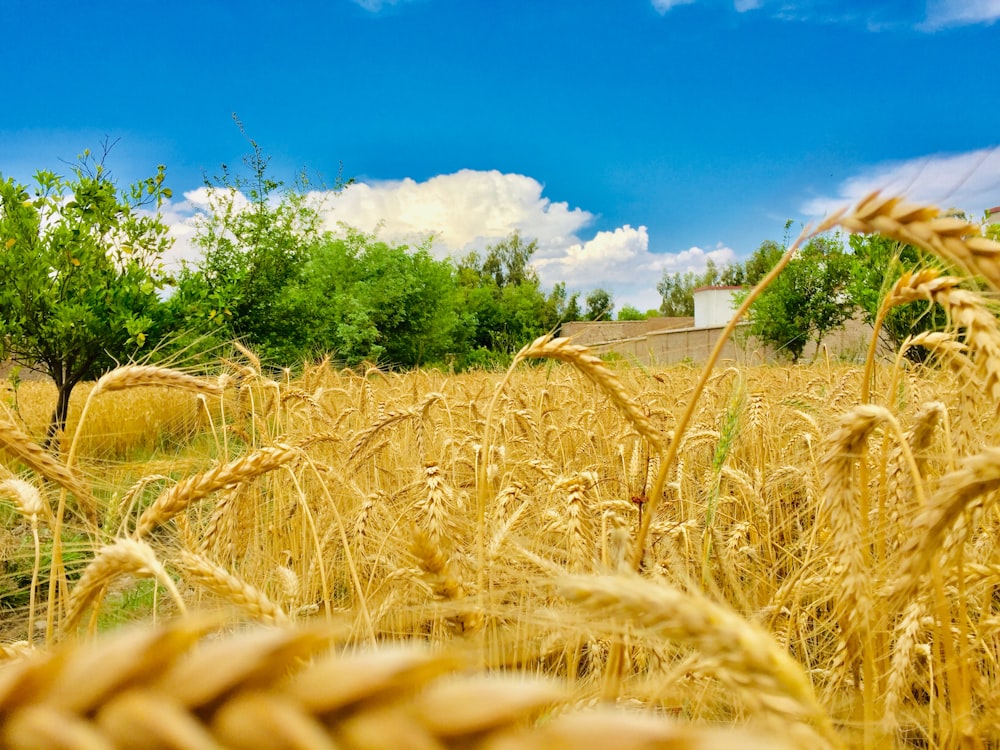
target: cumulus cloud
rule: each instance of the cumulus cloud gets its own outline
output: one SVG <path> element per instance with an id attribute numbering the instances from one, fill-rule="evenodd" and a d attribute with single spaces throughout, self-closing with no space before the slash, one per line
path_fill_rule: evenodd
<path id="1" fill-rule="evenodd" d="M 807 202 L 801 209 L 807 216 L 823 216 L 838 208 L 854 203 L 876 189 L 888 193 L 901 193 L 913 200 L 932 203 L 945 208 L 957 208 L 965 211 L 973 218 L 978 219 L 986 209 L 1000 204 L 1000 146 L 988 148 L 955 154 L 935 154 L 902 161 L 886 162 L 874 165 L 843 181 L 833 196 L 819 196 Z"/>
<path id="2" fill-rule="evenodd" d="M 564 280 L 570 289 L 585 290 L 599 286 L 613 292 L 617 307 L 628 303 L 642 310 L 658 307 L 661 300 L 655 288 L 664 273 L 702 272 L 710 259 L 720 266 L 736 262 L 736 252 L 723 244 L 709 251 L 696 246 L 677 253 L 654 253 L 649 250 L 649 238 L 647 228 L 643 226 L 636 228 L 626 225 L 615 230 L 598 232 L 591 240 L 570 245 L 560 256 L 537 260 L 534 265 L 543 283 L 549 285 Z"/>
<path id="3" fill-rule="evenodd" d="M 544 186 L 532 177 L 489 171 L 462 170 L 452 174 L 439 175 L 422 182 L 411 180 L 359 182 L 337 195 L 317 192 L 309 195 L 322 217 L 324 229 L 340 234 L 346 226 L 377 234 L 383 241 L 419 245 L 432 236 L 431 251 L 438 257 L 458 257 L 509 236 L 515 230 L 539 243 L 533 263 L 545 288 L 563 280 L 570 291 L 585 292 L 600 286 L 613 293 L 617 308 L 628 303 L 642 310 L 659 307 L 660 299 L 655 287 L 664 272 L 703 271 L 709 258 L 721 266 L 735 261 L 736 253 L 724 244 L 707 250 L 695 246 L 677 253 L 651 252 L 647 227 L 626 225 L 611 230 L 594 232 L 590 228 L 596 219 L 592 212 L 544 197 Z M 197 259 L 200 251 L 193 243 L 199 217 L 222 197 L 203 187 L 184 193 L 183 199 L 166 203 L 161 212 L 176 242 L 167 260 L 170 265 Z M 248 206 L 245 196 L 236 193 L 237 208 Z"/>
<path id="4" fill-rule="evenodd" d="M 369 232 L 379 229 L 380 236 L 389 240 L 403 242 L 421 241 L 433 232 L 435 239 L 434 245 L 442 254 L 453 254 L 459 250 L 478 249 L 517 230 L 524 236 L 538 239 L 540 258 L 556 252 L 575 241 L 577 233 L 593 222 L 595 216 L 584 210 L 570 207 L 566 202 L 554 202 L 543 196 L 543 186 L 537 180 L 523 175 L 465 169 L 452 174 L 439 175 L 422 182 L 412 180 L 363 182 L 351 186 L 329 203 L 332 210 L 326 217 L 326 227 L 335 230 L 338 222 Z"/>
<path id="5" fill-rule="evenodd" d="M 1000 0 L 928 0 L 927 7 L 927 16 L 922 28 L 931 31 L 946 27 L 985 23 L 990 24 L 1000 18 Z"/>

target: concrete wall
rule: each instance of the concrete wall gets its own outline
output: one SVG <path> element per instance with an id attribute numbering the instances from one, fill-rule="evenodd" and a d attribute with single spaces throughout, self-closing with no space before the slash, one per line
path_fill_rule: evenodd
<path id="1" fill-rule="evenodd" d="M 581 321 L 566 323 L 560 328 L 560 336 L 565 337 L 572 336 L 575 343 L 588 346 L 599 343 L 621 340 L 646 335 L 652 331 L 693 327 L 694 319 L 689 317 L 681 318 L 669 318 L 663 317 L 636 321 Z"/>
<path id="2" fill-rule="evenodd" d="M 615 354 L 625 359 L 647 365 L 667 366 L 685 363 L 699 364 L 707 360 L 725 326 L 703 328 L 689 328 L 677 330 L 659 330 L 624 340 L 587 344 L 595 354 Z M 872 333 L 871 327 L 858 320 L 851 320 L 844 328 L 829 334 L 824 340 L 821 349 L 810 343 L 803 352 L 802 361 L 809 361 L 816 357 L 829 355 L 833 360 L 862 362 Z M 746 324 L 741 324 L 722 350 L 722 358 L 739 364 L 756 365 L 771 362 L 785 361 L 773 349 L 746 335 Z"/>

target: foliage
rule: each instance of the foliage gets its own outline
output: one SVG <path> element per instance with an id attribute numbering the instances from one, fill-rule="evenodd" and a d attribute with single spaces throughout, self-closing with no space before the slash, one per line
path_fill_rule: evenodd
<path id="1" fill-rule="evenodd" d="M 239 338 L 271 362 L 286 363 L 299 359 L 307 345 L 311 310 L 311 301 L 296 293 L 305 266 L 321 238 L 319 213 L 306 191 L 309 179 L 302 173 L 292 187 L 268 176 L 269 159 L 253 139 L 248 138 L 252 152 L 244 158 L 250 177 L 234 176 L 224 164 L 221 176 L 205 183 L 210 208 L 199 216 L 196 244 L 203 249 L 203 257 L 193 266 L 185 265 L 178 277 L 177 290 L 170 303 L 170 325 L 201 333 L 212 333 L 223 342 Z M 338 190 L 345 184 L 338 180 L 333 190 Z"/>
<path id="2" fill-rule="evenodd" d="M 684 273 L 664 271 L 662 278 L 657 284 L 657 290 L 663 299 L 658 313 L 668 317 L 692 317 L 694 313 L 694 301 L 693 294 L 695 289 L 706 286 L 741 286 L 747 283 L 745 267 L 740 264 L 727 265 L 720 269 L 710 257 L 707 261 L 705 271 L 699 274 L 689 271 Z"/>
<path id="3" fill-rule="evenodd" d="M 544 294 L 530 260 L 537 248 L 537 241 L 525 242 L 516 230 L 512 235 L 486 249 L 485 257 L 473 252 L 459 261 L 456 271 L 460 307 L 468 324 L 460 347 L 464 353 L 459 365 L 471 364 L 481 359 L 482 354 L 466 361 L 468 355 L 481 349 L 500 354 L 510 354 L 540 335 L 557 328 L 561 323 L 582 318 L 577 294 L 568 295 L 565 284 L 557 283 L 548 295 Z"/>
<path id="4" fill-rule="evenodd" d="M 304 270 L 300 294 L 303 308 L 309 308 L 309 345 L 314 352 L 332 352 L 351 365 L 366 360 L 408 367 L 439 361 L 455 351 L 455 341 L 467 323 L 458 310 L 458 297 L 451 262 L 433 259 L 426 246 L 412 250 L 404 245 L 393 246 L 357 230 L 349 230 L 346 239 L 328 237 L 316 246 Z"/>
<path id="5" fill-rule="evenodd" d="M 861 312 L 863 319 L 870 324 L 876 319 L 881 302 L 897 278 L 906 270 L 941 264 L 934 256 L 930 256 L 914 246 L 903 244 L 879 235 L 853 235 L 848 239 L 853 255 L 853 263 L 850 293 Z M 947 314 L 942 308 L 927 301 L 917 301 L 892 307 L 882 324 L 881 333 L 883 343 L 893 351 L 897 350 L 908 336 L 931 330 L 942 330 L 947 324 Z M 912 361 L 924 361 L 928 352 L 920 347 L 908 347 L 904 355 Z"/>
<path id="6" fill-rule="evenodd" d="M 643 313 L 633 306 L 625 305 L 617 312 L 617 320 L 622 321 L 637 321 L 647 319 L 647 313 Z"/>
<path id="7" fill-rule="evenodd" d="M 853 264 L 851 256 L 845 252 L 839 237 L 821 236 L 810 241 L 756 300 L 750 309 L 750 334 L 789 356 L 793 362 L 798 360 L 810 338 L 818 344 L 828 332 L 841 326 L 853 313 L 855 305 L 848 292 Z M 747 280 L 754 283 L 758 274 L 763 276 L 785 251 L 773 242 L 764 242 L 747 262 Z"/>
<path id="8" fill-rule="evenodd" d="M 614 307 L 613 298 L 612 294 L 602 288 L 598 288 L 593 290 L 586 296 L 585 301 L 587 309 L 584 315 L 585 319 L 590 320 L 612 319 Z"/>
<path id="9" fill-rule="evenodd" d="M 111 147 L 106 143 L 100 160 L 85 150 L 69 178 L 44 170 L 36 172 L 34 189 L 0 177 L 0 355 L 30 368 L 43 370 L 55 380 L 59 395 L 49 424 L 49 438 L 64 427 L 71 391 L 82 380 L 95 378 L 119 360 L 128 359 L 151 346 L 150 335 L 160 302 L 157 293 L 166 280 L 159 258 L 169 244 L 167 229 L 158 216 L 142 209 L 159 206 L 172 193 L 164 186 L 165 168 L 159 165 L 156 174 L 120 192 L 104 162 Z"/>

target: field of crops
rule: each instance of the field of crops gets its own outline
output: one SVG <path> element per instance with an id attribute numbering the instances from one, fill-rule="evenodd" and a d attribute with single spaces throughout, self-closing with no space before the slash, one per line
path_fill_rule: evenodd
<path id="1" fill-rule="evenodd" d="M 758 747 L 991 747 L 1000 745 L 1000 642 L 997 489 L 1000 484 L 1000 328 L 986 301 L 935 270 L 903 277 L 887 295 L 887 305 L 922 298 L 946 307 L 956 327 L 915 340 L 935 354 L 926 366 L 890 358 L 870 368 L 823 361 L 795 367 L 636 368 L 607 364 L 565 340 L 544 338 L 525 348 L 506 374 L 340 370 L 323 361 L 295 376 L 268 374 L 246 349 L 220 362 L 218 377 L 195 377 L 176 369 L 127 365 L 77 392 L 58 454 L 40 447 L 55 391 L 40 383 L 22 383 L 0 415 L 2 587 L 4 663 L 0 665 L 0 743 L 15 747 Z M 880 210 L 913 232 L 934 222 L 894 205 Z M 990 265 L 967 264 L 992 283 Z M 973 255 L 990 246 L 962 240 Z"/>

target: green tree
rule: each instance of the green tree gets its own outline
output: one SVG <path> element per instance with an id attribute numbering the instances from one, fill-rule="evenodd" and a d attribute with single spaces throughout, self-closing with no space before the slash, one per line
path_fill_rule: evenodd
<path id="1" fill-rule="evenodd" d="M 690 271 L 684 273 L 664 271 L 662 278 L 656 285 L 662 300 L 659 312 L 666 317 L 692 317 L 694 313 L 694 290 L 701 287 L 721 285 L 732 286 L 741 286 L 747 283 L 746 272 L 742 264 L 732 264 L 719 268 L 710 257 L 706 263 L 706 268 L 700 275 Z"/>
<path id="2" fill-rule="evenodd" d="M 457 268 L 460 308 L 470 324 L 464 342 L 467 352 L 463 359 L 470 363 L 496 363 L 578 311 L 576 295 L 566 298 L 564 289 L 554 289 L 548 298 L 542 291 L 536 274 L 530 264 L 530 259 L 537 247 L 537 241 L 525 242 L 516 231 L 509 237 L 487 248 L 484 257 L 473 251 L 459 261 Z"/>
<path id="3" fill-rule="evenodd" d="M 304 268 L 322 237 L 319 212 L 307 192 L 309 181 L 304 173 L 290 186 L 269 176 L 269 158 L 233 115 L 252 151 L 243 159 L 250 176 L 235 175 L 223 164 L 221 175 L 205 182 L 210 208 L 199 215 L 195 243 L 204 251 L 201 259 L 193 265 L 185 265 L 178 275 L 176 291 L 169 303 L 171 325 L 201 334 L 212 333 L 218 341 L 239 339 L 260 353 L 264 359 L 283 364 L 293 363 L 305 355 L 308 346 L 310 321 L 315 301 L 298 293 Z M 337 192 L 346 184 L 338 179 L 331 191 Z"/>
<path id="4" fill-rule="evenodd" d="M 159 305 L 158 291 L 166 280 L 160 261 L 162 252 L 170 245 L 166 227 L 155 210 L 172 194 L 164 184 L 165 167 L 159 166 L 155 175 L 120 191 L 104 163 L 111 147 L 106 143 L 100 160 L 85 150 L 68 179 L 46 170 L 36 172 L 34 190 L 0 176 L 0 359 L 9 358 L 25 367 L 44 370 L 57 385 L 57 400 L 48 429 L 48 442 L 65 427 L 70 395 L 79 381 L 95 378 L 118 361 L 128 359 L 153 343 L 148 340 Z"/>
<path id="5" fill-rule="evenodd" d="M 622 321 L 638 321 L 647 319 L 647 315 L 633 306 L 625 305 L 618 311 L 617 320 Z"/>
<path id="6" fill-rule="evenodd" d="M 853 259 L 852 274 L 849 290 L 865 321 L 870 324 L 876 319 L 882 300 L 898 277 L 905 271 L 928 266 L 940 266 L 940 260 L 916 247 L 898 242 L 879 235 L 851 235 L 849 239 Z M 943 330 L 947 324 L 947 314 L 942 308 L 927 301 L 917 301 L 891 307 L 882 325 L 880 333 L 883 345 L 895 352 L 908 336 L 930 330 Z M 913 361 L 923 361 L 929 352 L 920 347 L 908 347 L 905 356 Z"/>
<path id="7" fill-rule="evenodd" d="M 810 338 L 819 344 L 828 332 L 841 326 L 854 312 L 855 304 L 849 293 L 852 265 L 852 259 L 844 250 L 839 237 L 820 236 L 811 240 L 762 293 L 750 308 L 751 334 L 797 362 Z M 752 278 L 772 261 L 771 268 L 783 252 L 774 242 L 764 242 L 746 264 L 754 271 L 747 276 Z"/>
<path id="8" fill-rule="evenodd" d="M 449 261 L 433 259 L 427 247 L 412 249 L 404 245 L 391 245 L 361 231 L 349 230 L 345 239 L 327 237 L 316 248 L 303 273 L 302 296 L 313 303 L 309 328 L 311 349 L 316 352 L 332 352 L 352 365 L 367 359 L 405 368 L 438 361 L 455 352 L 465 322 L 459 311 L 454 269 Z"/>
<path id="9" fill-rule="evenodd" d="M 585 319 L 594 321 L 603 319 L 611 321 L 614 308 L 613 297 L 611 293 L 601 287 L 593 290 L 586 296 L 585 301 L 586 306 Z"/>

